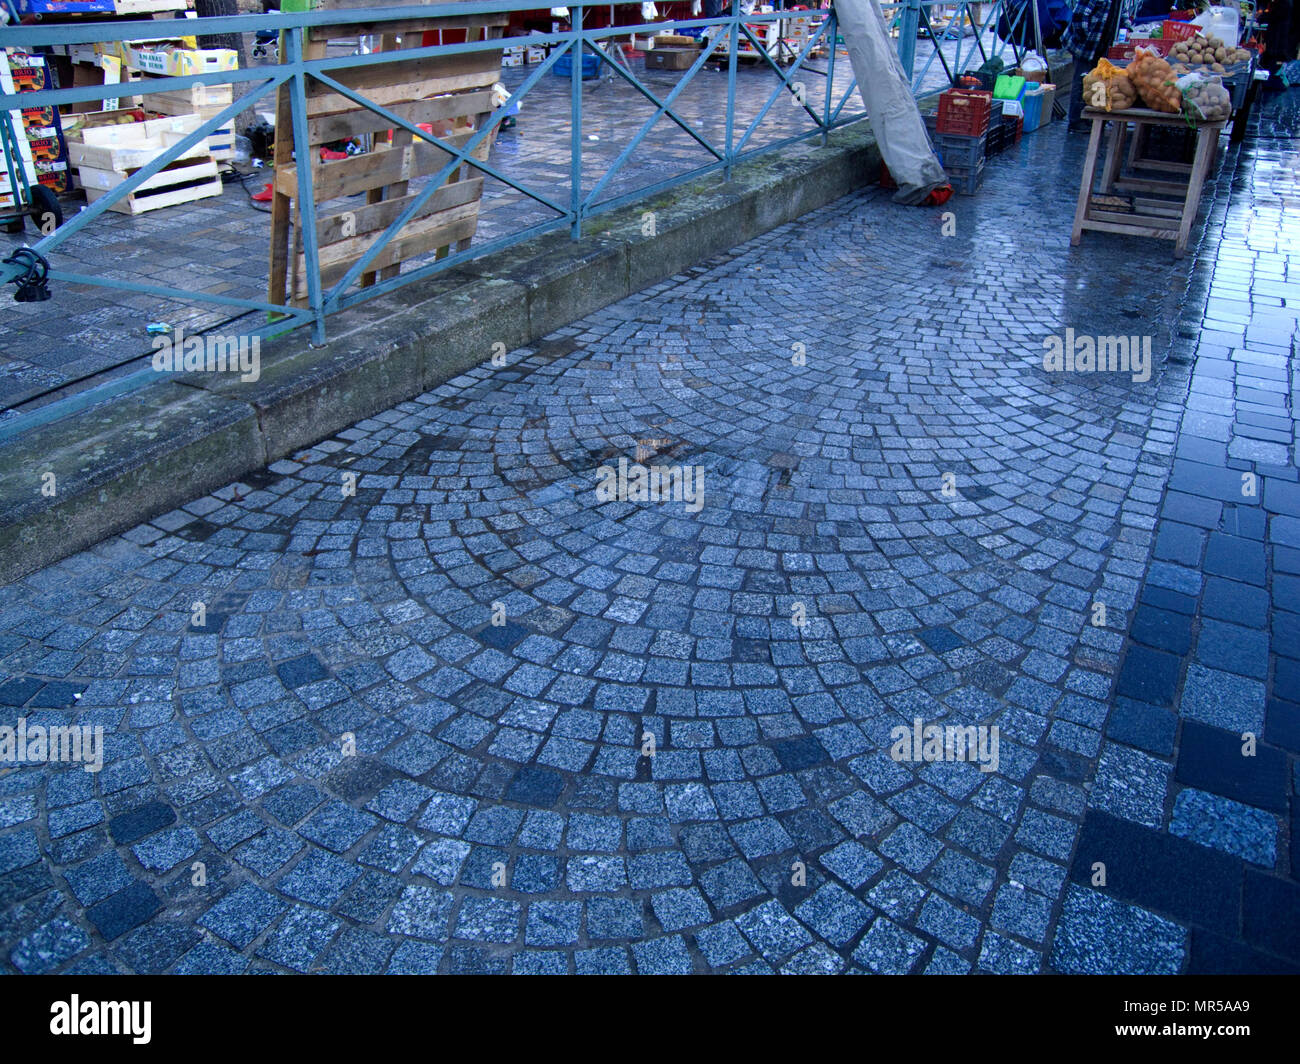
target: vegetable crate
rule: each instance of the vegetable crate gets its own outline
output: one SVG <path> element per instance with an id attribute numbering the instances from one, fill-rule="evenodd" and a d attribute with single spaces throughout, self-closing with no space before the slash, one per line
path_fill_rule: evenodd
<path id="1" fill-rule="evenodd" d="M 992 96 L 987 92 L 956 89 L 948 89 L 940 95 L 937 125 L 937 131 L 942 134 L 962 134 L 970 136 L 983 136 L 988 129 L 991 113 Z"/>
<path id="2" fill-rule="evenodd" d="M 966 169 L 951 167 L 945 167 L 945 171 L 952 186 L 956 192 L 965 195 L 974 195 L 982 186 L 985 165 L 982 160 L 977 167 Z"/>
<path id="3" fill-rule="evenodd" d="M 987 154 L 988 134 L 977 137 L 949 134 L 938 134 L 935 145 L 947 170 L 951 166 L 963 171 L 973 170 L 983 165 Z"/>
<path id="4" fill-rule="evenodd" d="M 103 112 L 103 124 L 88 124 L 69 134 L 69 160 L 78 170 L 78 180 L 91 204 L 107 195 L 168 148 L 197 129 L 201 121 L 198 115 L 172 116 L 140 122 L 119 123 L 113 119 L 114 112 Z M 128 196 L 110 205 L 109 210 L 131 215 L 220 195 L 223 191 L 217 165 L 211 157 L 206 140 L 200 140 L 181 157 L 171 162 Z M 91 123 L 100 121 L 99 115 L 91 115 Z"/>
<path id="5" fill-rule="evenodd" d="M 142 98 L 144 109 L 166 116 L 198 114 L 201 120 L 207 121 L 233 102 L 233 84 L 219 85 L 196 85 L 185 89 L 145 94 Z M 211 134 L 207 137 L 211 158 L 219 162 L 232 160 L 234 153 L 234 123 L 232 118 L 230 125 Z"/>

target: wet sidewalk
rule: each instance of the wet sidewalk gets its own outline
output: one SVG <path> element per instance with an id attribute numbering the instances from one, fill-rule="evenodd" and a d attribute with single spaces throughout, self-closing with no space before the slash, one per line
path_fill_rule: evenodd
<path id="1" fill-rule="evenodd" d="M 1256 131 L 1226 154 L 1197 226 L 1197 254 L 1175 262 L 1170 245 L 1089 234 L 1077 250 L 1067 243 L 1084 142 L 1052 127 L 990 162 L 982 194 L 951 201 L 956 233 L 946 236 L 941 212 L 897 207 L 877 190 L 846 198 L 466 375 L 248 479 L 0 591 L 0 701 L 25 727 L 104 726 L 104 768 L 17 765 L 0 774 L 0 961 L 10 971 L 1013 972 L 1296 971 L 1300 966 L 1300 890 L 1294 837 L 1300 720 L 1300 498 L 1295 459 L 1297 197 L 1300 113 L 1292 94 L 1264 99 Z M 1151 337 L 1153 373 L 1045 373 L 1044 339 L 1075 335 Z M 998 730 L 995 759 L 899 760 L 897 734 L 921 723 Z M 607 500 L 597 486 L 620 461 L 680 467 L 700 501 Z"/>

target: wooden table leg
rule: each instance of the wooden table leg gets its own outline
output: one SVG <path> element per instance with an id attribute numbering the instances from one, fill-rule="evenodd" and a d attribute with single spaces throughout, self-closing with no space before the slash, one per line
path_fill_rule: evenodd
<path id="1" fill-rule="evenodd" d="M 1081 240 L 1083 222 L 1086 218 L 1096 170 L 1098 154 L 1103 126 L 1106 120 L 1103 116 L 1089 116 L 1093 123 L 1087 152 L 1084 163 L 1079 195 L 1070 243 L 1076 247 Z"/>
<path id="2" fill-rule="evenodd" d="M 1217 147 L 1218 125 L 1211 128 L 1203 124 L 1197 128 L 1196 148 L 1175 248 L 1175 258 L 1183 257 L 1191 227 L 1198 213 L 1199 201 L 1203 185 L 1208 172 L 1214 148 Z"/>
<path id="3" fill-rule="evenodd" d="M 1120 172 L 1120 164 L 1127 132 L 1127 121 L 1117 120 L 1111 123 L 1112 131 L 1102 178 L 1101 190 L 1103 194 L 1111 194 Z"/>

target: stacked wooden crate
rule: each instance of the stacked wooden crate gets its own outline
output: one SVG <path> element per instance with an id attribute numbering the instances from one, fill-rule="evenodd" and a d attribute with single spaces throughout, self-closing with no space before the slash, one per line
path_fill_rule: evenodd
<path id="1" fill-rule="evenodd" d="M 195 85 L 185 89 L 148 93 L 142 97 L 143 105 L 146 110 L 166 116 L 177 116 L 195 114 L 204 122 L 215 116 L 233 102 L 233 84 L 218 85 Z M 207 136 L 211 158 L 219 162 L 232 160 L 234 153 L 234 119 L 228 125 Z"/>
<path id="2" fill-rule="evenodd" d="M 78 179 L 91 203 L 103 198 L 160 155 L 199 127 L 201 118 L 196 114 L 165 117 L 141 122 L 117 122 L 112 111 L 88 116 L 89 122 L 68 134 L 69 160 L 78 170 Z M 222 194 L 222 186 L 216 163 L 211 157 L 207 141 L 201 140 L 127 196 L 109 206 L 109 210 L 132 215 Z"/>

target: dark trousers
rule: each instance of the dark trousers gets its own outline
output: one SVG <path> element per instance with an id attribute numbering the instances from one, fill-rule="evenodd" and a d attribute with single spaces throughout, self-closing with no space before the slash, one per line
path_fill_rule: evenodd
<path id="1" fill-rule="evenodd" d="M 1083 106 L 1083 77 L 1095 64 L 1084 65 L 1076 57 L 1076 72 L 1072 80 L 1071 90 L 1067 118 L 1067 128 L 1072 127 L 1081 120 L 1081 114 Z"/>

